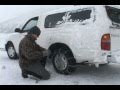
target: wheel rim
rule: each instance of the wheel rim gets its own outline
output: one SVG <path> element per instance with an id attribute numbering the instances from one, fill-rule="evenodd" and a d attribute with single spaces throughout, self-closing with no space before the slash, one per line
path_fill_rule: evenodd
<path id="1" fill-rule="evenodd" d="M 62 71 L 66 69 L 67 67 L 67 63 L 68 65 L 67 59 L 64 54 L 57 54 L 55 58 L 55 66 L 58 70 Z"/>
<path id="2" fill-rule="evenodd" d="M 10 57 L 14 57 L 15 53 L 15 51 L 13 47 L 9 47 L 8 50 L 8 54 Z"/>

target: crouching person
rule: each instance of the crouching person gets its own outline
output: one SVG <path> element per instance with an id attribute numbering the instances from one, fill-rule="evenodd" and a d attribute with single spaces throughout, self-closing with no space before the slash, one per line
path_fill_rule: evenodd
<path id="1" fill-rule="evenodd" d="M 19 47 L 19 56 L 20 58 L 19 63 L 22 73 L 22 77 L 24 78 L 28 78 L 28 75 L 32 75 L 38 78 L 46 80 L 50 78 L 50 76 L 49 72 L 45 69 L 46 60 L 47 54 L 48 56 L 48 51 L 38 45 L 37 44 L 35 41 L 39 36 L 41 32 L 39 28 L 36 26 L 31 29 L 30 30 L 26 36 L 21 40 Z"/>

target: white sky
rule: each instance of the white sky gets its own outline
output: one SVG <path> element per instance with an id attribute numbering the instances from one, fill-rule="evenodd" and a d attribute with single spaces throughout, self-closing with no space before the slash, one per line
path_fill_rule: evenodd
<path id="1" fill-rule="evenodd" d="M 61 7 L 60 8 L 65 6 L 67 5 L 0 5 L 0 22 L 4 21 L 17 16 L 25 13 L 28 12 L 32 11 L 39 8 L 49 8 L 50 7 L 57 8 Z"/>

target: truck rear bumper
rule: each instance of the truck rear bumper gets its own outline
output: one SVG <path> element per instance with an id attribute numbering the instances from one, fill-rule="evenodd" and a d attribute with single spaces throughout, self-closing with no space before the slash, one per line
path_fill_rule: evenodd
<path id="1" fill-rule="evenodd" d="M 118 63 L 116 59 L 117 59 L 115 55 L 110 51 L 100 51 L 96 52 L 92 52 L 86 55 L 86 58 L 85 56 L 81 58 L 78 54 L 75 58 L 77 59 L 77 63 L 81 63 L 85 61 L 87 61 L 92 64 L 100 64 L 113 63 Z"/>

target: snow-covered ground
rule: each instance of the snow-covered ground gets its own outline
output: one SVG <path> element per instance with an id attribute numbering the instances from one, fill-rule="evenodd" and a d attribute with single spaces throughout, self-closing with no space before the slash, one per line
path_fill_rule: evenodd
<path id="1" fill-rule="evenodd" d="M 21 71 L 19 67 L 18 60 L 10 60 L 8 57 L 6 52 L 2 50 L 2 52 L 0 49 L 0 85 L 120 85 L 120 64 L 111 64 L 98 68 L 86 66 L 80 66 L 76 71 L 76 72 L 71 75 L 63 75 L 56 73 L 54 69 L 53 68 L 52 64 L 48 62 L 46 68 L 51 74 L 51 78 L 48 80 L 39 80 L 37 83 L 35 79 L 32 79 L 35 77 L 30 76 L 30 78 L 24 79 L 21 76 Z"/>

